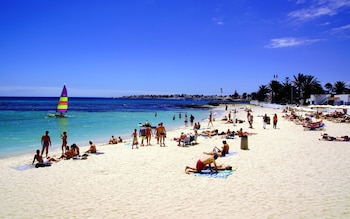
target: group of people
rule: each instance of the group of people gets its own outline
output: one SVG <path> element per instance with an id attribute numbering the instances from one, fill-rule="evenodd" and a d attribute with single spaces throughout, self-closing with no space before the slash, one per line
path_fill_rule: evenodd
<path id="1" fill-rule="evenodd" d="M 70 159 L 76 157 L 80 157 L 80 150 L 78 146 L 74 143 L 69 147 L 67 144 L 68 144 L 68 139 L 67 132 L 64 131 L 61 135 L 62 143 L 61 147 L 62 149 L 62 153 L 60 157 L 56 158 L 55 158 L 48 156 L 49 151 L 49 147 L 52 145 L 51 138 L 49 134 L 49 131 L 46 131 L 44 135 L 41 138 L 41 142 L 42 148 L 41 153 L 39 149 L 36 152 L 33 159 L 32 164 L 36 161 L 35 167 L 39 167 L 50 166 L 52 162 L 57 162 L 63 159 Z M 90 146 L 89 149 L 84 153 L 97 153 L 97 149 L 95 144 L 91 141 L 89 141 Z M 87 155 L 88 154 L 84 154 L 82 159 L 86 159 Z M 43 155 L 45 151 L 46 156 L 44 158 Z"/>
<path id="2" fill-rule="evenodd" d="M 110 139 L 108 144 L 113 144 L 122 143 L 123 141 L 123 140 L 119 135 L 118 140 L 113 134 L 112 137 Z"/>
<path id="3" fill-rule="evenodd" d="M 151 125 L 147 122 L 143 125 L 142 125 L 138 133 L 136 128 L 134 131 L 131 135 L 132 137 L 132 149 L 136 148 L 137 149 L 139 148 L 139 144 L 138 137 L 141 137 L 141 146 L 144 146 L 144 141 L 146 138 L 146 142 L 147 146 L 151 146 L 151 142 L 152 136 L 156 136 L 157 144 L 159 144 L 161 146 L 165 146 L 166 130 L 162 122 L 160 123 L 155 127 L 154 134 L 153 134 Z"/>

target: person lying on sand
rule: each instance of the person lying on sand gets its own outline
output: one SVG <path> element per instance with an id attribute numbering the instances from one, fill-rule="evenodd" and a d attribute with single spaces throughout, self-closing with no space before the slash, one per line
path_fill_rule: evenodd
<path id="1" fill-rule="evenodd" d="M 203 130 L 201 134 L 198 134 L 202 136 L 206 136 L 210 137 L 214 135 L 218 135 L 218 129 L 213 129 L 215 130 Z"/>
<path id="2" fill-rule="evenodd" d="M 243 132 L 243 130 L 241 127 L 240 130 L 237 130 L 237 133 L 239 137 L 253 135 L 258 133 Z"/>
<path id="3" fill-rule="evenodd" d="M 318 140 L 327 141 L 350 141 L 349 137 L 347 135 L 338 137 L 331 136 L 326 133 L 323 134 L 321 133 L 322 138 Z"/>
<path id="4" fill-rule="evenodd" d="M 205 158 L 201 159 L 198 160 L 195 168 L 193 167 L 186 166 L 185 168 L 185 172 L 187 173 L 196 172 L 200 172 L 208 167 L 211 168 L 211 164 L 213 164 L 216 172 L 218 171 L 217 169 L 216 160 L 218 157 L 218 155 L 216 154 Z"/>
<path id="5" fill-rule="evenodd" d="M 199 173 L 203 170 L 208 170 L 208 168 L 211 172 L 213 171 L 212 167 L 208 164 L 209 165 L 205 165 L 202 169 L 201 167 L 201 171 L 197 171 L 199 170 L 196 168 L 186 166 L 185 171 L 186 174 L 195 173 Z M 219 171 L 228 170 L 232 170 L 232 166 L 228 165 L 225 165 L 222 164 L 214 166 L 215 172 L 217 173 Z M 198 163 L 197 161 L 197 165 L 198 167 Z M 213 155 L 216 156 L 218 155 Z M 203 162 L 205 162 L 204 160 Z"/>

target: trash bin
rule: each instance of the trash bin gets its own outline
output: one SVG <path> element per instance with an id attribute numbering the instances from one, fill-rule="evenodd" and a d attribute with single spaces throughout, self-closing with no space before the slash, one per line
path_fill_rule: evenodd
<path id="1" fill-rule="evenodd" d="M 244 150 L 249 150 L 248 145 L 248 136 L 242 136 L 241 139 L 241 149 Z"/>

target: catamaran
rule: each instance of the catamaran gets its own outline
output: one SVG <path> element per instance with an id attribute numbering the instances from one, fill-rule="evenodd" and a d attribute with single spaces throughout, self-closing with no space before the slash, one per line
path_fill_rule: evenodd
<path id="1" fill-rule="evenodd" d="M 53 117 L 58 117 L 58 118 L 62 117 L 66 117 L 65 114 L 66 112 L 67 114 L 68 106 L 68 95 L 66 86 L 64 85 L 63 89 L 62 90 L 61 95 L 58 102 L 55 114 L 48 114 L 48 116 Z"/>

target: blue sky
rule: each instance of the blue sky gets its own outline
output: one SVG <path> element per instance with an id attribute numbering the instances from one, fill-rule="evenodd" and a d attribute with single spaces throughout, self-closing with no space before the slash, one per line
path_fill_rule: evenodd
<path id="1" fill-rule="evenodd" d="M 267 85 L 276 74 L 280 82 L 299 73 L 315 76 L 322 84 L 343 81 L 350 85 L 350 0 L 163 0 L 81 0 L 0 0 L 0 96 L 58 96 L 65 82 L 70 96 L 105 97 L 144 94 L 217 94 L 230 95 L 236 90 L 239 94 L 256 92 L 260 85 Z"/>

